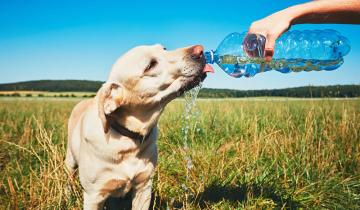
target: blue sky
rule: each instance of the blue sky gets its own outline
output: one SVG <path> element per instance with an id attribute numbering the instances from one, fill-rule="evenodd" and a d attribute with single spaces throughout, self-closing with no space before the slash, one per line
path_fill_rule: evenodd
<path id="1" fill-rule="evenodd" d="M 161 43 L 166 46 L 169 50 L 194 44 L 202 44 L 207 50 L 216 48 L 222 39 L 228 34 L 235 31 L 246 31 L 252 22 L 291 5 L 305 1 L 266 0 L 248 1 L 233 0 L 203 1 L 115 1 L 76 1 L 60 0 L 56 1 L 0 0 L 0 70 L 1 74 L 0 83 L 42 79 L 74 79 L 105 80 L 114 61 L 129 49 L 137 45 Z M 352 49 L 341 68 L 331 72 L 319 72 L 283 74 L 276 72 L 269 72 L 257 75 L 252 79 L 243 78 L 237 79 L 229 76 L 215 66 L 216 73 L 209 75 L 205 82 L 205 87 L 218 88 L 247 89 L 280 88 L 307 85 L 360 84 L 360 25 L 326 25 L 304 25 L 294 26 L 293 29 L 320 29 L 331 28 L 339 31 L 350 40 Z"/>

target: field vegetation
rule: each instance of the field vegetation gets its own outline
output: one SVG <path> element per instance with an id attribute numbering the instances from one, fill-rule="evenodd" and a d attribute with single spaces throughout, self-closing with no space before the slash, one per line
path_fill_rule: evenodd
<path id="1" fill-rule="evenodd" d="M 324 209 L 360 209 L 360 99 L 348 100 L 269 100 L 199 100 L 198 104 L 201 114 L 191 126 L 189 137 L 189 150 L 185 151 L 183 145 L 182 121 L 184 106 L 184 100 L 177 100 L 171 103 L 161 117 L 159 124 L 159 163 L 154 176 L 152 209 Z M 77 100 L 21 100 L 14 98 L 5 100 L 0 98 L 0 209 L 80 209 L 82 205 L 81 188 L 77 180 L 70 183 L 63 162 L 66 148 L 67 120 Z M 187 169 L 186 155 L 192 158 L 193 168 Z"/>

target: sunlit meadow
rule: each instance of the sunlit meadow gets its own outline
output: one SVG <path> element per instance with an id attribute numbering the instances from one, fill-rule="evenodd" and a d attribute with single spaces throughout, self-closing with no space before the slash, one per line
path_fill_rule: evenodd
<path id="1" fill-rule="evenodd" d="M 189 130 L 188 147 L 186 154 L 183 147 L 182 116 L 184 108 L 184 100 L 177 100 L 171 103 L 161 117 L 159 124 L 160 133 L 158 141 L 159 149 L 159 163 L 154 176 L 152 209 L 250 209 L 360 209 L 360 99 L 350 100 L 293 100 L 287 99 L 261 98 L 242 100 L 197 100 L 201 115 Z M 0 209 L 78 209 L 82 207 L 82 192 L 78 181 L 69 181 L 63 162 L 66 148 L 67 120 L 73 107 L 79 99 L 53 99 L 44 97 L 40 99 L 22 98 L 1 98 L 0 106 Z M 187 171 L 185 156 L 191 156 L 193 168 Z"/>

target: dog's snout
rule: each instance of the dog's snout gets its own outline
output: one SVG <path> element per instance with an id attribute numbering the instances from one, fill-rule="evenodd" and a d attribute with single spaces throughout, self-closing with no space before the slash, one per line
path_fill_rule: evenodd
<path id="1" fill-rule="evenodd" d="M 200 45 L 195 45 L 197 46 L 193 46 L 191 49 L 191 57 L 194 59 L 201 59 L 203 56 L 203 50 L 204 50 L 202 46 Z"/>

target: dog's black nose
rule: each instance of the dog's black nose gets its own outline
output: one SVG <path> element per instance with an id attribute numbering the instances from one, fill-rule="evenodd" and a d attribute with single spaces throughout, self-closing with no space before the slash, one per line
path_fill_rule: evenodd
<path id="1" fill-rule="evenodd" d="M 203 56 L 203 47 L 200 45 L 196 45 L 192 47 L 191 50 L 191 58 L 195 59 L 197 60 L 202 58 Z"/>

